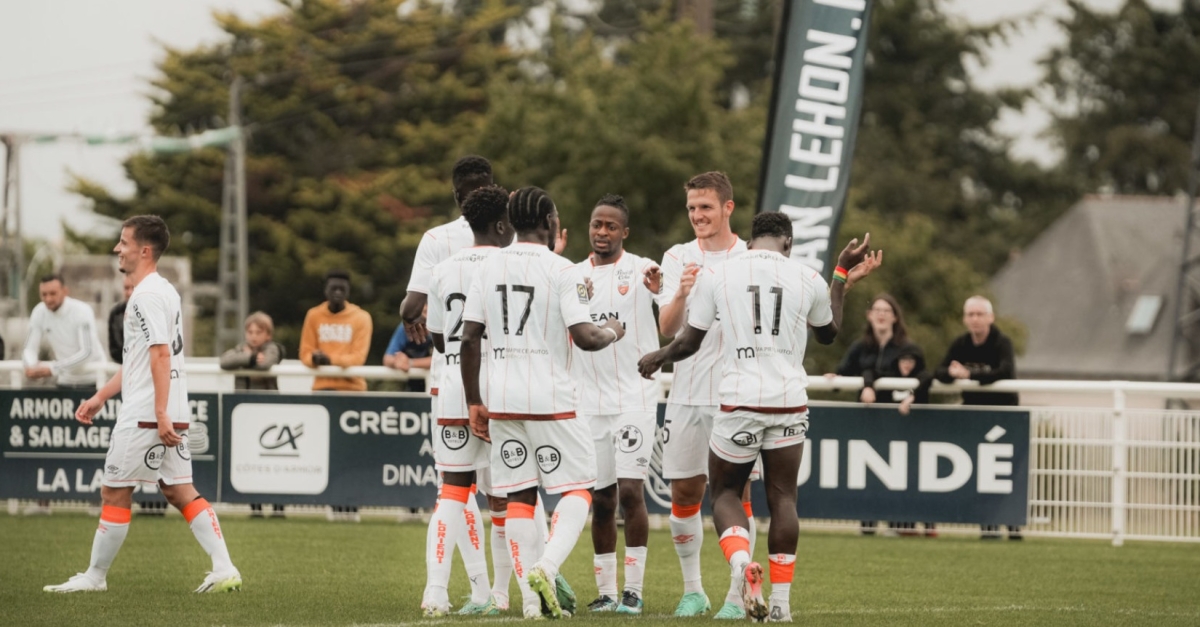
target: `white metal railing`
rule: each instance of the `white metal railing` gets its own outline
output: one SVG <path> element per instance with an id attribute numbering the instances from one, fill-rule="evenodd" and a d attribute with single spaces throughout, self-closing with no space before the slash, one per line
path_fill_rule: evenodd
<path id="1" fill-rule="evenodd" d="M 1145 540 L 1200 541 L 1200 411 L 1136 408 L 1129 406 L 1131 397 L 1164 406 L 1167 399 L 1200 400 L 1200 384 L 1120 381 L 1007 380 L 985 387 L 993 391 L 1086 395 L 1106 400 L 1107 407 L 1092 408 L 1041 406 L 1031 408 L 1029 533 L 1035 535 L 1109 539 L 1119 547 L 1126 539 Z M 407 373 L 380 366 L 309 368 L 292 359 L 269 370 L 268 374 L 279 377 L 281 391 L 310 390 L 313 375 L 402 381 L 428 376 L 425 371 L 415 369 Z M 197 358 L 186 362 L 190 388 L 197 391 L 232 391 L 234 376 L 262 371 L 222 371 L 214 358 Z M 810 390 L 859 390 L 863 381 L 857 377 L 812 377 Z M 0 373 L 8 372 L 11 387 L 24 385 L 21 361 L 0 361 Z M 951 394 L 979 387 L 974 381 L 947 385 L 935 382 L 933 392 Z M 875 386 L 880 389 L 907 389 L 916 385 L 913 379 L 880 379 Z M 100 383 L 117 368 L 110 363 L 97 373 Z M 672 380 L 669 372 L 659 378 L 665 395 Z"/>

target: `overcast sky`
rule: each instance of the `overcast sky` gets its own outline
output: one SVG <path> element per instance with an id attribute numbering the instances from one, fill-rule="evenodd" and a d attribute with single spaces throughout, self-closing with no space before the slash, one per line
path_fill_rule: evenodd
<path id="1" fill-rule="evenodd" d="M 145 131 L 150 110 L 148 81 L 164 45 L 186 49 L 217 40 L 222 36 L 210 16 L 214 10 L 231 10 L 248 19 L 278 11 L 276 0 L 112 0 L 14 0 L 0 4 L 0 131 L 123 133 Z M 70 171 L 94 180 L 123 195 L 133 191 L 120 166 L 130 148 L 71 144 L 34 145 L 21 150 L 21 179 L 24 236 L 60 240 L 64 219 L 76 228 L 87 228 L 97 223 L 79 197 L 64 191 Z M 1045 15 L 1008 43 L 992 51 L 989 65 L 973 69 L 976 83 L 985 88 L 1032 85 L 1039 77 L 1035 61 L 1061 37 L 1049 16 L 1065 14 L 1063 0 L 946 0 L 949 14 L 977 24 L 1042 11 Z M 999 129 L 1018 138 L 1015 153 L 1049 163 L 1057 157 L 1038 136 L 1048 122 L 1045 112 L 1033 106 L 1021 114 L 1005 115 Z M 1087 0 L 1093 7 L 1113 11 L 1124 0 Z M 1153 6 L 1177 8 L 1181 0 L 1150 0 Z"/>

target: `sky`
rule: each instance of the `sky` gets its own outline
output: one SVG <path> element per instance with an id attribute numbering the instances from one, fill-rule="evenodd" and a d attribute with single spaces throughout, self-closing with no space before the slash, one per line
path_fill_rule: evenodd
<path id="1" fill-rule="evenodd" d="M 233 11 L 248 20 L 278 11 L 277 0 L 116 0 L 101 3 L 94 0 L 28 0 L 0 2 L 0 132 L 31 132 L 134 133 L 147 131 L 151 105 L 146 95 L 164 46 L 185 49 L 220 41 L 221 34 L 211 17 L 213 11 Z M 66 191 L 72 173 L 99 182 L 120 196 L 132 193 L 132 185 L 124 176 L 121 164 L 132 151 L 126 147 L 63 143 L 28 146 L 21 151 L 22 224 L 24 237 L 61 241 L 63 220 L 76 229 L 103 229 L 103 223 L 87 209 L 82 198 Z M 1052 17 L 1066 14 L 1064 0 L 945 0 L 945 11 L 956 19 L 978 24 L 1035 13 L 1041 14 L 1008 42 L 989 51 L 988 65 L 972 67 L 972 78 L 984 89 L 1035 85 L 1040 75 L 1036 61 L 1061 38 Z M 999 121 L 998 129 L 1015 138 L 1014 155 L 1050 165 L 1059 157 L 1040 135 L 1050 118 L 1044 109 L 1032 105 L 1022 112 L 1008 112 Z M 1120 6 L 1124 0 L 1085 0 L 1093 8 L 1110 11 Z M 1150 0 L 1153 6 L 1178 9 L 1181 0 Z"/>

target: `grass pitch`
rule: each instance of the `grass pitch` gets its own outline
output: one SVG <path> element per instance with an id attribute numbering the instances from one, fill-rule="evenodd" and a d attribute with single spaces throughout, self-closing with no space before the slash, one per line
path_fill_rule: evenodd
<path id="1" fill-rule="evenodd" d="M 86 568 L 96 519 L 80 514 L 57 514 L 50 517 L 25 518 L 0 515 L 3 558 L 0 573 L 0 625 L 131 625 L 417 625 L 512 622 L 520 615 L 515 608 L 502 618 L 423 620 L 418 609 L 424 581 L 424 526 L 374 520 L 359 524 L 333 523 L 313 519 L 255 520 L 228 514 L 222 521 L 232 555 L 245 580 L 243 592 L 220 595 L 193 595 L 210 563 L 179 516 L 162 519 L 135 517 L 126 543 L 108 577 L 108 592 L 65 595 L 42 593 L 42 585 L 60 583 Z M 802 532 L 792 600 L 793 619 L 807 625 L 1200 625 L 1200 545 L 1132 543 L 1118 549 L 1096 541 L 1028 539 L 1023 542 L 982 542 L 973 537 L 889 538 Z M 681 591 L 678 564 L 667 531 L 651 532 L 645 597 L 646 615 L 637 620 L 647 624 L 713 624 L 710 618 L 679 620 L 669 617 Z M 563 570 L 585 606 L 595 595 L 588 531 Z M 716 610 L 728 585 L 728 571 L 710 532 L 704 548 L 705 586 Z M 459 600 L 469 588 L 457 563 L 450 598 Z M 622 621 L 622 616 L 584 614 L 570 621 Z M 765 537 L 759 537 L 757 559 L 765 559 Z M 514 581 L 510 589 L 514 601 L 520 597 Z"/>

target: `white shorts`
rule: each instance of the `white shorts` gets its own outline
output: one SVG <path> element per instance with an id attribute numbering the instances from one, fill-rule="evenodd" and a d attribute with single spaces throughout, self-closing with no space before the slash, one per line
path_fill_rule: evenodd
<path id="1" fill-rule="evenodd" d="M 518 420 L 490 420 L 492 484 L 498 497 L 540 485 L 547 494 L 594 488 L 596 481 L 596 459 L 594 446 L 587 426 L 579 417 L 561 420 L 534 421 Z"/>
<path id="2" fill-rule="evenodd" d="M 714 453 L 721 458 L 732 463 L 745 464 L 756 460 L 761 450 L 772 450 L 801 444 L 805 441 L 808 427 L 808 413 L 768 414 L 743 410 L 736 410 L 731 412 L 719 411 L 714 420 L 709 446 Z"/>
<path id="3" fill-rule="evenodd" d="M 663 479 L 685 479 L 698 476 L 708 476 L 708 444 L 713 425 L 713 418 L 717 410 L 716 406 L 693 406 L 668 403 L 665 411 L 663 431 Z"/>
<path id="4" fill-rule="evenodd" d="M 595 448 L 597 471 L 596 488 L 604 488 L 616 484 L 618 479 L 646 480 L 653 451 L 656 423 L 655 413 L 648 411 L 591 416 L 582 419 L 588 424 Z"/>
<path id="5" fill-rule="evenodd" d="M 178 446 L 168 448 L 161 442 L 157 429 L 139 428 L 114 429 L 104 465 L 103 486 L 115 488 L 132 487 L 144 483 L 155 483 L 159 481 L 167 485 L 192 484 L 191 452 L 189 448 L 189 437 L 186 431 L 178 431 L 183 440 Z"/>
<path id="6" fill-rule="evenodd" d="M 490 445 L 485 441 L 472 434 L 468 425 L 436 425 L 433 440 L 435 467 L 440 472 L 472 472 L 481 467 L 487 467 L 490 462 Z"/>

